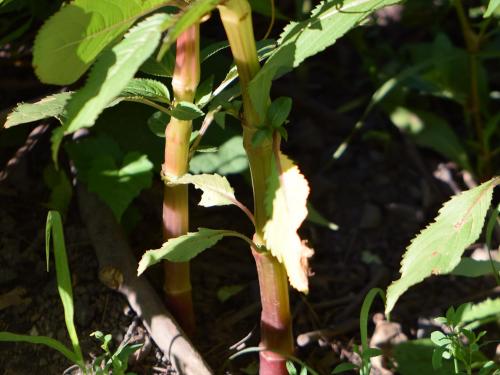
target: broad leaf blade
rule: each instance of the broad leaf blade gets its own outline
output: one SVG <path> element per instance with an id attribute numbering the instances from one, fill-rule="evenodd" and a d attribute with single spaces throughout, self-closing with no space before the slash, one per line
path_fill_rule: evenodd
<path id="1" fill-rule="evenodd" d="M 21 103 L 17 105 L 13 112 L 11 112 L 8 116 L 4 126 L 6 128 L 22 124 L 41 120 L 46 118 L 53 117 L 57 118 L 60 122 L 64 121 L 63 111 L 72 94 L 71 92 L 65 92 L 48 96 L 34 103 Z"/>
<path id="2" fill-rule="evenodd" d="M 462 312 L 460 316 L 459 321 L 463 323 L 466 322 L 470 322 L 484 319 L 491 316 L 496 316 L 500 314 L 500 298 L 491 299 L 489 298 L 479 303 L 473 304 L 468 304 Z"/>
<path id="3" fill-rule="evenodd" d="M 62 128 L 57 129 L 52 138 L 53 146 L 53 157 L 55 161 L 58 150 L 64 134 L 71 133 L 79 129 L 92 126 L 99 115 L 114 98 L 118 96 L 132 78 L 144 61 L 152 54 L 159 43 L 162 27 L 171 17 L 166 14 L 155 14 L 140 23 L 128 32 L 124 40 L 111 49 L 104 52 L 93 67 L 86 85 L 72 96 L 67 106 L 67 119 Z"/>
<path id="4" fill-rule="evenodd" d="M 53 245 L 57 282 L 59 294 L 64 308 L 64 315 L 67 331 L 73 346 L 73 349 L 78 363 L 83 363 L 83 358 L 76 329 L 74 322 L 74 309 L 72 284 L 65 244 L 62 222 L 60 214 L 56 211 L 49 211 L 47 218 L 46 229 L 46 246 L 50 247 L 51 241 Z"/>
<path id="5" fill-rule="evenodd" d="M 197 105 L 186 101 L 181 101 L 170 111 L 170 115 L 180 120 L 186 121 L 190 121 L 195 119 L 204 115 L 203 111 L 200 110 Z"/>
<path id="6" fill-rule="evenodd" d="M 125 155 L 122 165 L 118 167 L 112 156 L 108 155 L 97 157 L 91 161 L 91 165 L 87 175 L 89 190 L 96 193 L 103 201 L 107 203 L 112 210 L 117 220 L 120 220 L 124 212 L 135 197 L 137 197 L 142 190 L 151 186 L 153 175 L 153 165 L 148 159 L 146 155 L 136 152 L 132 152 Z"/>
<path id="7" fill-rule="evenodd" d="M 266 246 L 277 259 L 285 266 L 291 285 L 301 292 L 308 292 L 308 258 L 312 255 L 312 251 L 300 238 L 297 231 L 307 216 L 307 198 L 309 194 L 309 186 L 307 181 L 293 162 L 284 155 L 280 153 L 279 164 L 275 161 L 272 166 L 272 170 L 266 193 L 266 208 L 270 218 L 264 228 L 264 237 Z"/>
<path id="8" fill-rule="evenodd" d="M 198 232 L 193 232 L 171 239 L 164 243 L 160 249 L 146 251 L 139 262 L 138 275 L 140 275 L 150 266 L 159 262 L 163 259 L 167 259 L 173 262 L 183 262 L 188 261 L 206 249 L 210 248 L 223 238 L 230 231 L 222 230 L 216 230 L 204 228 L 199 228 Z"/>
<path id="9" fill-rule="evenodd" d="M 145 1 L 137 0 L 76 0 L 63 7 L 43 25 L 35 40 L 33 64 L 36 73 L 42 82 L 63 85 L 75 82 L 88 68 L 100 53 L 110 44 L 126 32 L 137 19 L 159 8 L 168 2 L 161 0 L 149 0 Z"/>
<path id="10" fill-rule="evenodd" d="M 498 7 L 500 7 L 500 0 L 489 0 L 488 6 L 484 14 L 484 18 L 491 17 Z"/>
<path id="11" fill-rule="evenodd" d="M 170 103 L 170 94 L 168 88 L 164 84 L 159 81 L 151 79 L 135 78 L 130 80 L 126 86 L 121 92 L 119 96 L 125 98 L 132 97 L 143 98 L 162 103 Z"/>
<path id="12" fill-rule="evenodd" d="M 444 204 L 434 222 L 413 239 L 404 256 L 401 265 L 401 278 L 390 285 L 387 292 L 386 315 L 392 310 L 399 297 L 410 287 L 420 282 L 427 277 L 433 274 L 445 274 L 451 272 L 460 261 L 461 256 L 466 248 L 474 242 L 480 235 L 491 200 L 494 187 L 500 183 L 500 178 L 494 178 L 479 186 L 454 197 Z"/>
<path id="13" fill-rule="evenodd" d="M 299 65 L 307 58 L 316 54 L 331 45 L 348 31 L 357 25 L 371 13 L 385 6 L 397 3 L 399 0 L 327 0 L 319 4 L 313 11 L 310 18 L 301 22 L 292 22 L 285 27 L 278 42 L 278 46 L 271 55 L 259 72 L 250 83 L 250 95 L 258 113 L 263 117 L 269 95 L 272 80 L 286 73 Z"/>
<path id="14" fill-rule="evenodd" d="M 195 187 L 203 192 L 199 205 L 206 207 L 229 205 L 235 204 L 236 200 L 234 193 L 234 190 L 229 183 L 226 177 L 215 174 L 204 174 L 196 175 L 186 174 L 179 178 L 172 181 L 172 184 L 193 184 Z"/>

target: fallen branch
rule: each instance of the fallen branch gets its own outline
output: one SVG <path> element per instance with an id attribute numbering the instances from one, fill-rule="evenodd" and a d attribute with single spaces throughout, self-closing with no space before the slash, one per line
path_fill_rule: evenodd
<path id="1" fill-rule="evenodd" d="M 166 309 L 158 296 L 144 277 L 137 278 L 137 261 L 133 255 L 122 229 L 116 221 L 110 209 L 101 202 L 96 195 L 88 191 L 83 185 L 77 183 L 77 190 L 80 212 L 97 255 L 100 267 L 100 279 L 108 286 L 124 295 L 132 308 L 141 319 L 145 327 L 156 344 L 170 360 L 178 374 L 195 375 L 213 374 L 211 370 Z"/>

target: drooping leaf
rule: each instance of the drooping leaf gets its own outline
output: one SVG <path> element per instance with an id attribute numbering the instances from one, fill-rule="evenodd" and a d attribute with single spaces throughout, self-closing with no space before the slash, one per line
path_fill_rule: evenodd
<path id="1" fill-rule="evenodd" d="M 160 249 L 146 251 L 139 262 L 138 275 L 140 275 L 150 266 L 159 262 L 163 259 L 167 259 L 173 262 L 185 262 L 190 260 L 203 251 L 213 246 L 225 236 L 234 236 L 241 237 L 238 233 L 226 230 L 218 230 L 203 228 L 199 228 L 197 232 L 191 232 L 181 236 L 171 239 L 164 243 Z"/>
<path id="2" fill-rule="evenodd" d="M 77 355 L 60 342 L 50 337 L 44 336 L 32 336 L 28 335 L 11 333 L 11 332 L 0 331 L 0 342 L 23 342 L 27 343 L 34 344 L 44 345 L 58 351 L 73 363 L 78 363 L 79 359 Z M 83 366 L 83 360 L 82 363 Z"/>
<path id="3" fill-rule="evenodd" d="M 185 10 L 180 13 L 172 27 L 169 30 L 163 41 L 158 58 L 163 58 L 164 54 L 167 52 L 182 32 L 197 22 L 199 22 L 201 18 L 215 8 L 222 0 L 195 0 L 188 5 Z"/>
<path id="4" fill-rule="evenodd" d="M 46 223 L 46 248 L 47 270 L 51 245 L 54 253 L 57 283 L 60 298 L 63 305 L 66 328 L 72 344 L 74 353 L 78 363 L 83 365 L 83 356 L 80 347 L 79 341 L 74 322 L 74 308 L 72 282 L 66 250 L 61 215 L 56 211 L 49 211 Z"/>
<path id="5" fill-rule="evenodd" d="M 76 0 L 63 7 L 44 24 L 36 37 L 33 54 L 33 63 L 36 73 L 42 82 L 52 84 L 65 85 L 75 82 L 89 67 L 99 54 L 109 45 L 119 37 L 125 33 L 136 20 L 166 4 L 165 0 L 149 0 L 145 1 L 137 0 Z"/>
<path id="6" fill-rule="evenodd" d="M 500 0 L 489 0 L 487 9 L 486 10 L 484 14 L 484 18 L 491 17 L 498 7 L 500 7 Z"/>
<path id="7" fill-rule="evenodd" d="M 470 258 L 466 257 L 462 258 L 455 268 L 451 272 L 451 274 L 456 276 L 473 277 L 479 277 L 487 275 L 491 275 L 493 272 L 492 263 L 488 260 L 477 260 Z M 493 261 L 493 265 L 495 269 L 500 270 L 500 262 L 496 261 Z"/>
<path id="8" fill-rule="evenodd" d="M 392 310 L 399 297 L 410 287 L 420 282 L 427 277 L 433 274 L 445 274 L 451 272 L 459 262 L 462 254 L 466 248 L 476 240 L 480 235 L 491 200 L 494 187 L 500 183 L 500 178 L 494 178 L 477 187 L 455 196 L 444 204 L 434 222 L 413 239 L 404 256 L 401 265 L 401 278 L 390 285 L 387 292 L 386 315 Z"/>
<path id="9" fill-rule="evenodd" d="M 193 184 L 198 189 L 202 190 L 203 193 L 199 205 L 205 207 L 229 205 L 235 204 L 237 201 L 234 194 L 234 190 L 230 185 L 226 177 L 215 174 L 204 174 L 196 175 L 186 174 L 172 181 L 172 184 Z"/>
<path id="10" fill-rule="evenodd" d="M 190 171 L 197 174 L 200 173 L 216 173 L 222 175 L 234 174 L 244 172 L 248 167 L 248 162 L 243 145 L 242 136 L 234 136 L 220 146 L 216 152 L 212 153 L 204 153 L 196 155 L 190 160 Z"/>
<path id="11" fill-rule="evenodd" d="M 277 259 L 285 266 L 291 285 L 301 292 L 308 292 L 308 260 L 313 251 L 300 238 L 297 231 L 307 216 L 307 198 L 309 194 L 309 186 L 307 181 L 290 159 L 281 153 L 278 161 L 274 161 L 265 197 L 266 210 L 270 218 L 264 228 L 264 237 L 266 246 Z"/>
<path id="12" fill-rule="evenodd" d="M 200 110 L 197 105 L 186 101 L 182 101 L 178 103 L 177 102 L 176 106 L 171 109 L 170 114 L 171 116 L 181 120 L 189 121 L 195 119 L 204 115 L 203 111 Z"/>
<path id="13" fill-rule="evenodd" d="M 108 155 L 102 155 L 92 160 L 90 168 L 87 173 L 88 185 L 89 190 L 96 193 L 105 202 L 109 205 L 117 219 L 120 220 L 125 210 L 136 196 L 137 197 L 142 190 L 151 186 L 153 174 L 153 164 L 148 160 L 147 156 L 136 152 L 132 152 L 125 155 L 122 165 L 118 166 L 112 156 Z"/>
<path id="14" fill-rule="evenodd" d="M 262 68 L 250 83 L 250 95 L 258 113 L 263 117 L 269 95 L 272 80 L 286 73 L 299 65 L 307 58 L 316 54 L 331 45 L 348 31 L 357 25 L 371 13 L 385 6 L 397 3 L 399 0 L 346 0 L 342 1 L 334 0 L 327 0 L 320 3 L 312 12 L 310 18 L 301 22 L 292 22 L 285 27 L 278 42 L 278 46 L 270 56 Z"/>
<path id="15" fill-rule="evenodd" d="M 454 161 L 467 170 L 472 170 L 466 151 L 456 134 L 444 119 L 432 113 L 424 111 L 412 111 L 402 107 L 398 107 L 392 112 L 391 117 L 392 122 L 402 131 L 414 139 L 416 143 L 421 146 L 430 148 L 447 158 Z"/>
<path id="16" fill-rule="evenodd" d="M 21 103 L 17 105 L 13 112 L 9 114 L 5 123 L 4 127 L 7 128 L 21 124 L 28 123 L 41 120 L 46 118 L 53 117 L 57 118 L 61 123 L 65 120 L 63 113 L 65 107 L 71 96 L 72 92 L 65 92 L 48 96 L 34 103 Z"/>
<path id="17" fill-rule="evenodd" d="M 164 84 L 159 81 L 151 79 L 135 78 L 130 80 L 124 89 L 120 93 L 119 97 L 136 97 L 143 98 L 162 103 L 170 103 L 170 94 L 168 88 Z"/>
<path id="18" fill-rule="evenodd" d="M 99 115 L 106 107 L 127 85 L 147 57 L 152 54 L 159 42 L 163 25 L 172 17 L 166 14 L 155 14 L 140 23 L 128 32 L 125 39 L 111 49 L 105 51 L 100 57 L 92 69 L 87 82 L 85 86 L 73 95 L 67 105 L 67 120 L 62 127 L 56 130 L 52 138 L 52 147 L 53 159 L 57 161 L 57 153 L 64 134 L 71 133 L 79 129 L 92 126 Z"/>

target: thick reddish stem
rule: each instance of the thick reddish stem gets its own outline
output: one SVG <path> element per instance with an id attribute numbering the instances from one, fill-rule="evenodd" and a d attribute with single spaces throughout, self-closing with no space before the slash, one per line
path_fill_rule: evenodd
<path id="1" fill-rule="evenodd" d="M 199 25 L 195 24 L 182 33 L 177 40 L 176 64 L 172 81 L 175 101 L 192 101 L 200 78 L 199 57 Z M 164 266 L 164 289 L 168 306 L 187 334 L 192 335 L 195 330 L 195 318 L 191 293 L 190 272 L 189 263 L 173 263 L 165 261 Z M 163 167 L 163 172 L 166 176 L 179 177 L 188 172 L 189 144 L 192 128 L 191 121 L 184 121 L 172 117 L 165 131 L 165 159 Z M 165 241 L 187 233 L 189 228 L 188 191 L 186 185 L 173 186 L 165 186 L 164 190 L 163 211 L 163 236 Z"/>

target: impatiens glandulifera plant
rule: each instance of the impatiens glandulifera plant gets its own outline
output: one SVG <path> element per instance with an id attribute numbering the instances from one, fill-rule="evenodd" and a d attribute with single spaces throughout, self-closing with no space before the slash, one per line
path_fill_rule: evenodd
<path id="1" fill-rule="evenodd" d="M 307 58 L 325 49 L 380 7 L 399 2 L 395 0 L 327 0 L 320 3 L 306 20 L 287 24 L 276 44 L 262 56 L 258 55 L 252 25 L 251 8 L 246 0 L 197 0 L 182 8 L 164 7 L 170 2 L 155 0 L 76 0 L 60 9 L 43 27 L 36 40 L 34 52 L 35 70 L 43 82 L 63 85 L 75 82 L 92 65 L 85 85 L 76 92 L 57 94 L 32 105 L 20 105 L 7 121 L 8 127 L 53 116 L 61 120 L 62 126 L 55 130 L 52 139 L 52 152 L 55 163 L 64 135 L 93 126 L 101 111 L 123 100 L 143 103 L 172 116 L 166 131 L 165 162 L 162 173 L 165 182 L 164 229 L 166 241 L 160 249 L 147 251 L 139 264 L 139 274 L 151 265 L 164 259 L 182 264 L 166 264 L 168 275 L 183 274 L 175 277 L 167 277 L 165 289 L 176 309 L 184 314 L 191 308 L 188 266 L 183 264 L 227 235 L 240 238 L 250 245 L 257 267 L 262 300 L 260 374 L 287 374 L 286 360 L 294 351 L 288 288 L 288 281 L 300 292 L 308 292 L 308 259 L 313 252 L 296 233 L 307 214 L 308 183 L 295 164 L 280 151 L 281 138 L 287 136 L 284 126 L 291 108 L 291 99 L 285 98 L 269 99 L 272 81 L 298 66 Z M 254 201 L 253 213 L 237 200 L 227 180 L 219 175 L 186 175 L 188 159 L 192 153 L 188 149 L 192 120 L 204 113 L 192 102 L 199 79 L 198 24 L 203 15 L 218 7 L 236 65 L 216 90 L 210 95 L 214 105 L 209 110 L 204 122 L 205 129 L 219 110 L 235 113 L 242 121 L 244 147 L 250 164 Z M 254 224 L 255 232 L 252 239 L 234 231 L 201 228 L 196 232 L 186 233 L 188 225 L 186 183 L 204 191 L 199 205 L 208 206 L 233 204 L 239 207 Z M 139 70 L 151 56 L 160 47 L 159 60 L 177 40 L 177 62 L 172 83 L 174 94 L 173 103 L 166 86 L 158 80 L 134 78 Z M 238 106 L 228 109 L 222 105 L 242 94 L 243 112 L 238 114 Z M 187 331 L 195 319 L 187 317 Z M 240 86 L 230 86 L 238 76 Z M 258 58 L 267 59 L 261 68 Z M 166 36 L 161 44 L 161 34 L 168 30 Z M 131 27 L 140 18 L 140 23 Z"/>

